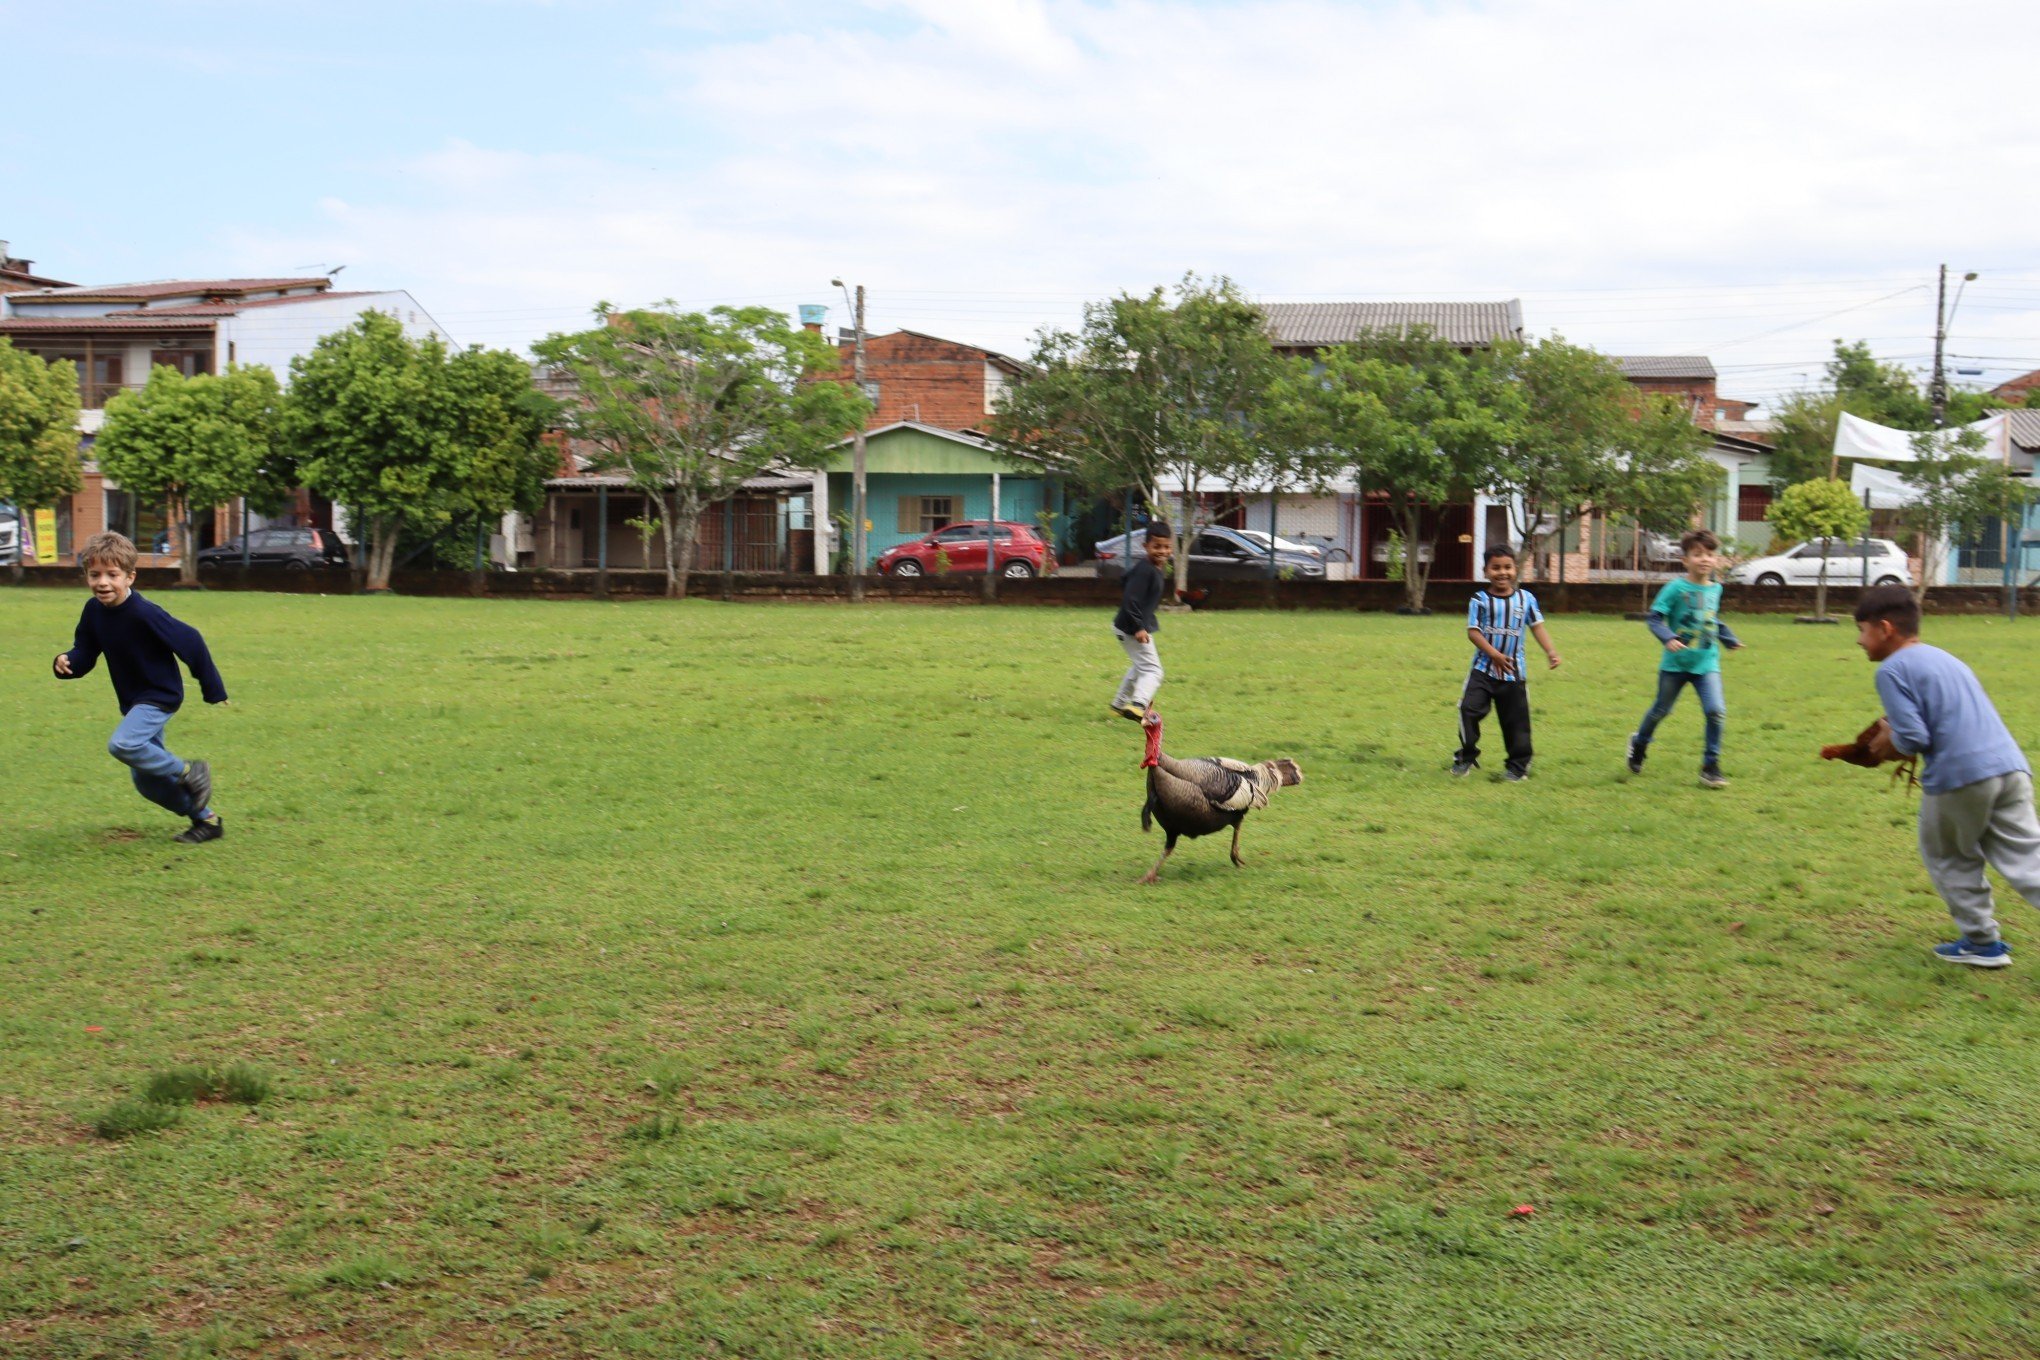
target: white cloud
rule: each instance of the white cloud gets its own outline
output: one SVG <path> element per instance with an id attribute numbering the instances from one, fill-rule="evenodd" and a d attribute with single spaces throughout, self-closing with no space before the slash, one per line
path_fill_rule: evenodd
<path id="1" fill-rule="evenodd" d="M 1212 5 L 1065 0 L 901 0 L 854 9 L 809 7 L 762 37 L 689 33 L 686 46 L 655 57 L 669 89 L 665 106 L 632 112 L 631 144 L 667 142 L 659 156 L 543 155 L 457 142 L 402 167 L 392 190 L 329 203 L 312 231 L 236 242 L 248 265 L 330 257 L 418 295 L 461 337 L 511 343 L 577 319 L 595 299 L 827 301 L 836 273 L 872 284 L 875 325 L 909 324 L 1013 348 L 1040 322 L 1068 322 L 1080 297 L 1170 280 L 1186 268 L 1229 273 L 1264 296 L 1525 296 L 1530 322 L 1615 351 L 1712 350 L 1721 364 L 1815 361 L 1833 334 L 1893 336 L 1892 354 L 1924 347 L 1922 295 L 1738 347 L 1729 341 L 1922 282 L 1936 260 L 2027 269 L 2026 279 L 1977 284 L 1963 324 L 2003 337 L 1974 352 L 2040 356 L 2040 266 L 2028 246 L 2040 130 L 2015 115 L 2027 57 L 2016 42 L 2024 9 L 1986 0 L 1927 25 L 1897 0 L 1785 5 L 1732 0 L 1703 12 L 1606 0 L 1360 5 L 1301 0 Z M 1744 371 L 1748 391 L 1791 386 L 1795 370 Z M 1740 292 L 1698 285 L 1785 284 Z"/>

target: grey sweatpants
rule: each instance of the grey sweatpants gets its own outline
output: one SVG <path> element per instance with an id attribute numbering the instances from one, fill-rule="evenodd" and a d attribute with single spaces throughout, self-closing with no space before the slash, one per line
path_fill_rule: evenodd
<path id="1" fill-rule="evenodd" d="M 1130 664 L 1121 682 L 1113 702 L 1115 708 L 1131 703 L 1145 708 L 1151 703 L 1163 680 L 1164 672 L 1151 634 L 1148 642 L 1142 642 L 1132 635 L 1115 630 L 1114 634 L 1127 654 Z"/>
<path id="2" fill-rule="evenodd" d="M 2032 779 L 2027 773 L 2012 773 L 1975 782 L 1944 793 L 1923 795 L 1919 815 L 1919 838 L 1922 857 L 1930 879 L 1964 936 L 1972 942 L 1988 943 L 2000 939 L 1991 889 L 1984 870 L 1987 862 L 2029 903 L 2040 908 L 2040 820 L 2036 820 Z"/>

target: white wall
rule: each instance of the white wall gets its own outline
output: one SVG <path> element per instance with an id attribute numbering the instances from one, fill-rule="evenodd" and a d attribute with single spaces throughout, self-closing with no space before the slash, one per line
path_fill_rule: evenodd
<path id="1" fill-rule="evenodd" d="M 361 314 L 372 309 L 394 316 L 413 339 L 435 334 L 452 346 L 454 340 L 404 290 L 336 298 L 323 297 L 282 305 L 255 307 L 220 321 L 218 331 L 218 363 L 223 369 L 227 362 L 268 365 L 284 384 L 288 384 L 290 359 L 311 351 L 321 337 L 350 327 Z"/>

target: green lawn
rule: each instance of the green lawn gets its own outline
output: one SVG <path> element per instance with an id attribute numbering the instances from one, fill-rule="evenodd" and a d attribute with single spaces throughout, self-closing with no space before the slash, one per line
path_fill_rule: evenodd
<path id="1" fill-rule="evenodd" d="M 186 706 L 171 744 L 214 763 L 227 840 L 189 849 L 103 751 L 116 712 L 103 675 L 62 686 L 47 677 L 84 594 L 0 591 L 0 772 L 0 1356 L 703 1356 L 2028 1357 L 2040 1349 L 2040 922 L 2016 900 L 2001 907 L 2024 966 L 1981 976 L 1928 958 L 1950 928 L 1913 851 L 1913 801 L 1876 774 L 1813 759 L 1876 711 L 1852 629 L 1737 619 L 1752 649 L 1729 659 L 1728 791 L 1696 787 L 1700 714 L 1687 695 L 1640 779 L 1622 770 L 1621 741 L 1650 697 L 1656 646 L 1637 623 L 1556 618 L 1566 670 L 1533 679 L 1540 757 L 1529 784 L 1445 777 L 1467 647 L 1456 618 L 1222 613 L 1169 619 L 1162 637 L 1171 750 L 1300 761 L 1307 781 L 1248 819 L 1239 871 L 1219 838 L 1184 843 L 1155 889 L 1134 885 L 1160 847 L 1138 831 L 1140 735 L 1104 708 L 1124 659 L 1094 610 L 469 602 L 212 594 L 164 598 L 208 634 L 235 702 Z M 2029 749 L 2040 749 L 2039 622 L 1930 620 L 1929 635 L 1972 661 Z M 172 1067 L 238 1063 L 271 1081 L 260 1104 L 202 1100 L 169 1129 L 106 1139 L 93 1122 Z"/>

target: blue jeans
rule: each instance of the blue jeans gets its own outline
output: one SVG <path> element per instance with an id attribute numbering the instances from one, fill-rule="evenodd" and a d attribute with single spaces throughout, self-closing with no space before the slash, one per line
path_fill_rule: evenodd
<path id="1" fill-rule="evenodd" d="M 1697 673 L 1662 669 L 1659 673 L 1657 697 L 1636 731 L 1635 738 L 1640 746 L 1648 746 L 1657 727 L 1671 711 L 1682 688 L 1688 684 L 1693 686 L 1699 699 L 1705 720 L 1703 767 L 1718 767 L 1726 712 L 1724 693 L 1720 673 L 1716 671 Z"/>
<path id="2" fill-rule="evenodd" d="M 131 768 L 134 785 L 145 798 L 181 816 L 192 816 L 204 810 L 192 807 L 189 794 L 179 782 L 187 764 L 168 750 L 163 741 L 163 731 L 174 714 L 151 705 L 137 704 L 124 717 L 108 743 L 109 754 Z"/>

